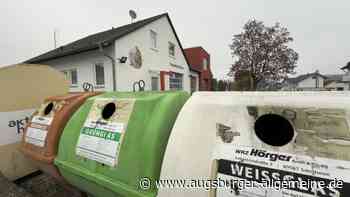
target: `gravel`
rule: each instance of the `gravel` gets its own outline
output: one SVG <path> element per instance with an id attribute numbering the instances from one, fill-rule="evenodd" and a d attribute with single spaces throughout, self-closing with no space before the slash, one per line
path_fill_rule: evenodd
<path id="1" fill-rule="evenodd" d="M 73 195 L 65 190 L 51 177 L 43 173 L 27 179 L 23 180 L 16 184 L 7 180 L 0 172 L 0 197 L 69 197 Z"/>
<path id="2" fill-rule="evenodd" d="M 0 173 L 0 197 L 34 197 L 24 189 L 19 187 L 15 184 L 9 181 L 5 178 L 1 172 Z"/>

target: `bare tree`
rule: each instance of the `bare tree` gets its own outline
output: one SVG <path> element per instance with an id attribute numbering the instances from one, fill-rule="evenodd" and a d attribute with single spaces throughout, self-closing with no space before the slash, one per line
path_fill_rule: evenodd
<path id="1" fill-rule="evenodd" d="M 249 72 L 251 80 L 251 85 L 250 90 L 256 90 L 260 82 L 264 81 L 264 83 L 274 83 L 279 82 L 286 78 L 288 74 L 293 74 L 298 58 L 298 53 L 286 45 L 294 40 L 286 28 L 277 23 L 271 27 L 265 26 L 263 22 L 255 20 L 250 20 L 243 26 L 243 32 L 234 36 L 230 47 L 235 61 L 230 70 L 229 75 L 233 77 L 235 72 L 245 71 Z"/>

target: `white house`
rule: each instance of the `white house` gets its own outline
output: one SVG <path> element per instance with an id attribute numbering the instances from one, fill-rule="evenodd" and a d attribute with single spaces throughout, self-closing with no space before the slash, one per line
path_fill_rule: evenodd
<path id="1" fill-rule="evenodd" d="M 350 70 L 349 72 L 350 66 L 350 61 L 347 65 L 341 68 L 345 73 L 344 74 L 326 75 L 327 78 L 326 85 L 327 90 L 346 91 L 349 91 L 350 89 Z"/>
<path id="2" fill-rule="evenodd" d="M 326 90 L 325 88 L 325 84 L 326 76 L 321 75 L 317 70 L 316 72 L 312 73 L 305 74 L 294 78 L 288 78 L 284 83 L 282 90 L 295 91 L 315 91 Z"/>
<path id="3" fill-rule="evenodd" d="M 348 76 L 341 74 L 333 74 L 331 75 L 325 75 L 327 78 L 325 82 L 325 87 L 327 90 L 336 91 L 345 91 L 349 90 L 349 83 L 348 81 L 344 81 L 343 78 Z"/>
<path id="4" fill-rule="evenodd" d="M 71 87 L 70 91 L 74 92 L 78 91 L 82 91 L 82 85 L 85 81 L 93 85 L 95 90 L 102 91 L 106 90 L 129 91 L 133 91 L 133 84 L 141 80 L 145 81 L 145 90 L 185 90 L 190 92 L 191 88 L 190 78 L 195 77 L 198 81 L 198 73 L 190 68 L 178 37 L 168 14 L 166 13 L 125 25 L 88 36 L 43 54 L 26 61 L 26 63 L 37 63 L 50 65 L 59 70 L 65 73 L 71 83 Z M 191 87 L 197 89 L 199 87 Z"/>

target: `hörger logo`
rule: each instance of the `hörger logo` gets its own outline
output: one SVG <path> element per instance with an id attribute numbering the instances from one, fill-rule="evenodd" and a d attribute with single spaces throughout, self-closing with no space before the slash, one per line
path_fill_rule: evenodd
<path id="1" fill-rule="evenodd" d="M 289 160 L 293 157 L 291 156 L 284 155 L 282 154 L 278 154 L 270 153 L 265 150 L 252 149 L 250 153 L 251 156 L 255 156 L 264 158 L 268 158 L 272 161 L 278 161 L 276 160 L 287 161 L 291 161 Z"/>

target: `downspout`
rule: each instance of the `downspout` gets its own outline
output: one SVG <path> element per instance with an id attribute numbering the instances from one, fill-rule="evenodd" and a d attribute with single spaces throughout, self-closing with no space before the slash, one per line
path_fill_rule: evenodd
<path id="1" fill-rule="evenodd" d="M 103 55 L 111 60 L 112 66 L 112 73 L 113 87 L 113 91 L 116 91 L 116 71 L 115 64 L 116 62 L 114 58 L 106 53 L 103 49 L 101 41 L 100 43 L 98 43 L 99 50 Z"/>

